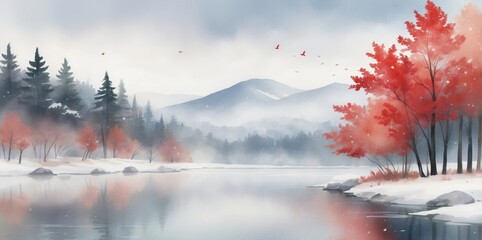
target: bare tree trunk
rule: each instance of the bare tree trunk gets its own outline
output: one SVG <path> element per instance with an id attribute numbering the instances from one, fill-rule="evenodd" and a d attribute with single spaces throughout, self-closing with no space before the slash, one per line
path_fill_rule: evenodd
<path id="1" fill-rule="evenodd" d="M 107 157 L 107 151 L 106 142 L 105 135 L 103 127 L 101 127 L 101 138 L 103 149 L 103 151 L 104 159 L 108 158 Z"/>
<path id="2" fill-rule="evenodd" d="M 436 124 L 435 117 L 436 117 L 435 113 L 432 113 L 431 119 L 430 134 L 430 150 L 429 148 L 430 155 L 429 153 L 430 161 L 430 175 L 435 175 L 439 174 L 437 172 L 436 153 Z"/>
<path id="3" fill-rule="evenodd" d="M 22 160 L 22 155 L 24 150 L 22 149 L 21 148 L 19 155 L 19 160 L 18 164 L 21 164 Z"/>
<path id="4" fill-rule="evenodd" d="M 458 137 L 457 162 L 457 173 L 459 174 L 463 173 L 462 158 L 462 152 L 463 144 L 462 140 L 463 128 L 463 114 L 461 110 L 459 113 L 459 122 L 458 131 L 459 129 L 458 135 L 459 133 Z"/>
<path id="5" fill-rule="evenodd" d="M 416 145 L 416 141 L 412 136 L 412 150 L 414 153 L 416 160 L 419 173 L 420 177 L 427 177 L 423 170 L 423 165 L 422 167 L 421 159 Z"/>
<path id="6" fill-rule="evenodd" d="M 472 173 L 472 159 L 473 153 L 472 142 L 472 123 L 473 121 L 472 117 L 469 117 L 468 120 L 467 135 L 468 139 L 467 160 L 467 173 Z"/>
<path id="7" fill-rule="evenodd" d="M 476 171 L 480 171 L 481 169 L 482 150 L 482 116 L 481 114 L 478 118 L 478 139 L 477 156 L 477 160 Z"/>

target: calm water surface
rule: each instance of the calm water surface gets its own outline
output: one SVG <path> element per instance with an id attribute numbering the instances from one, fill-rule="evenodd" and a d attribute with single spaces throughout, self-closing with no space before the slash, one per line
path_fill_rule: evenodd
<path id="1" fill-rule="evenodd" d="M 64 175 L 43 179 L 35 179 L 28 177 L 0 177 L 0 239 L 63 239 L 110 239 L 225 240 L 259 240 L 380 239 L 481 239 L 481 227 L 472 225 L 434 222 L 426 218 L 408 217 L 407 213 L 421 209 L 399 206 L 390 206 L 370 204 L 344 195 L 328 193 L 308 186 L 327 182 L 332 176 L 345 173 L 347 169 L 208 169 L 184 171 L 177 173 L 143 173 L 126 176 L 119 174 L 98 176 Z M 349 171 L 366 172 L 367 168 Z"/>

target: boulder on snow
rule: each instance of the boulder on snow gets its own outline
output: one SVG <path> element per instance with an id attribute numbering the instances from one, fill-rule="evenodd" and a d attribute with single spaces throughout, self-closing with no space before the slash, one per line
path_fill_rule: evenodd
<path id="1" fill-rule="evenodd" d="M 134 174 L 140 172 L 137 170 L 138 169 L 132 166 L 127 166 L 129 167 L 125 167 L 122 172 L 125 174 Z"/>
<path id="2" fill-rule="evenodd" d="M 35 170 L 32 172 L 28 174 L 31 175 L 54 175 L 54 173 L 49 169 L 44 168 L 40 167 Z"/>
<path id="3" fill-rule="evenodd" d="M 324 190 L 333 191 L 339 191 L 343 192 L 349 190 L 355 186 L 359 184 L 357 177 L 356 179 L 347 179 L 340 183 L 336 182 L 328 183 L 328 184 L 324 189 Z"/>
<path id="4" fill-rule="evenodd" d="M 92 170 L 90 174 L 93 175 L 97 175 L 104 174 L 108 173 L 104 170 L 99 168 L 96 168 Z"/>
<path id="5" fill-rule="evenodd" d="M 179 172 L 179 170 L 174 169 L 170 168 L 167 168 L 163 166 L 160 166 L 158 169 L 159 172 L 167 173 L 172 172 Z"/>
<path id="6" fill-rule="evenodd" d="M 474 203 L 475 199 L 470 195 L 464 192 L 456 190 L 445 194 L 443 194 L 432 200 L 426 203 L 427 207 L 432 208 L 436 208 L 440 207 L 451 206 L 459 204 L 465 204 Z"/>

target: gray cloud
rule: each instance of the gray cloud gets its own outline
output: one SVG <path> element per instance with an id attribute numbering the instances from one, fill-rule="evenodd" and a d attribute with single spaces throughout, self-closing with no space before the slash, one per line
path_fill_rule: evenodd
<path id="1" fill-rule="evenodd" d="M 50 0 L 42 1 L 6 0 L 0 15 L 0 29 L 2 33 L 0 49 L 11 41 L 18 56 L 20 65 L 24 67 L 38 45 L 45 56 L 52 71 L 56 71 L 65 56 L 69 59 L 77 78 L 99 84 L 105 70 L 109 71 L 114 80 L 123 78 L 129 91 L 156 91 L 168 93 L 206 94 L 250 77 L 271 78 L 299 88 L 316 88 L 334 81 L 349 82 L 354 69 L 367 64 L 368 59 L 364 55 L 373 40 L 392 44 L 398 34 L 405 34 L 403 21 L 413 19 L 413 9 L 423 11 L 424 1 L 377 0 L 309 0 L 303 1 L 281 0 L 198 0 L 145 0 L 141 1 L 125 0 L 84 0 L 80 1 Z M 469 0 L 460 1 L 436 0 L 453 18 Z M 336 62 L 342 64 L 351 70 L 341 72 L 333 66 Z M 306 58 L 293 57 L 304 49 L 310 55 Z M 281 51 L 276 52 L 271 48 L 278 43 L 282 44 Z M 99 57 L 103 50 L 109 55 L 103 58 Z M 181 56 L 176 51 L 180 49 L 186 50 Z M 326 65 L 320 67 L 322 60 Z"/>

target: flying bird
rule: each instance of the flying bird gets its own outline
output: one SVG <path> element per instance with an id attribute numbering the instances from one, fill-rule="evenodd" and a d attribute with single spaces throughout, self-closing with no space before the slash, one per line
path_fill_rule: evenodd
<path id="1" fill-rule="evenodd" d="M 105 54 L 105 52 L 102 52 L 101 55 L 104 56 Z"/>
<path id="2" fill-rule="evenodd" d="M 338 62 L 336 65 L 335 63 L 335 66 L 339 66 Z"/>
<path id="3" fill-rule="evenodd" d="M 302 56 L 306 56 L 306 51 L 304 51 L 299 55 Z"/>
<path id="4" fill-rule="evenodd" d="M 277 44 L 275 48 L 277 51 L 279 49 L 280 45 L 281 44 Z"/>
<path id="5" fill-rule="evenodd" d="M 183 51 L 184 50 L 181 50 L 177 51 L 181 54 Z"/>
<path id="6" fill-rule="evenodd" d="M 346 72 L 348 69 L 349 68 L 345 68 Z"/>

